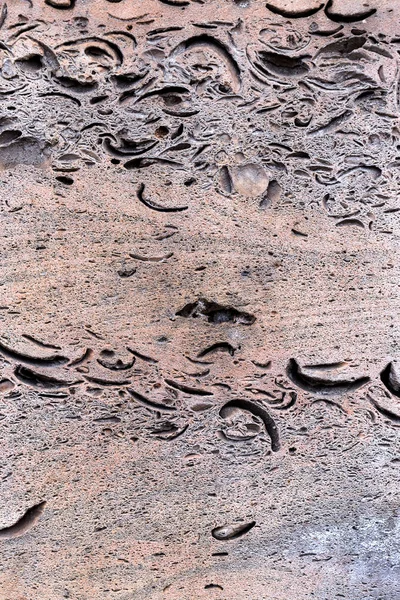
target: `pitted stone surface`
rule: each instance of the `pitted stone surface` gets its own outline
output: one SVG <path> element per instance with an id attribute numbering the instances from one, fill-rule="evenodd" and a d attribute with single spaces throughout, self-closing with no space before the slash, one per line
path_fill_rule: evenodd
<path id="1" fill-rule="evenodd" d="M 400 421 L 400 249 L 400 6 L 396 1 L 232 0 L 12 0 L 0 5 L 0 180 L 2 257 L 0 271 L 0 433 L 3 451 L 0 472 L 0 600 L 333 600 L 394 600 L 400 597 L 399 425 Z"/>

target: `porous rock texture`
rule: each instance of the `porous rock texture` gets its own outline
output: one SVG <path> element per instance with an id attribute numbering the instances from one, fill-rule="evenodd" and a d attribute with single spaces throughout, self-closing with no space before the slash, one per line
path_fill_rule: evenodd
<path id="1" fill-rule="evenodd" d="M 0 5 L 0 161 L 1 165 L 0 378 L 0 600 L 334 600 L 394 600 L 400 597 L 399 427 L 400 423 L 400 250 L 400 4 L 394 0 L 8 0 Z"/>

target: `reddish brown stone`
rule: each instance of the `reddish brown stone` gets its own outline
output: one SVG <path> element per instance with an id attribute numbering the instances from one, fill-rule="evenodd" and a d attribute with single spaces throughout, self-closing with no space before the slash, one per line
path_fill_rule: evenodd
<path id="1" fill-rule="evenodd" d="M 3 452 L 0 475 L 0 600 L 203 600 L 395 599 L 399 597 L 398 485 L 400 401 L 399 302 L 399 8 L 395 2 L 252 0 L 41 1 L 16 0 L 0 6 L 0 93 L 1 235 L 0 430 Z"/>

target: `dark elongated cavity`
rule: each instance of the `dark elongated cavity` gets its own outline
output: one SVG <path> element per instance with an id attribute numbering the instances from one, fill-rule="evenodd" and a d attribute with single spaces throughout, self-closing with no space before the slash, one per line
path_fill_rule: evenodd
<path id="1" fill-rule="evenodd" d="M 262 420 L 271 441 L 271 450 L 274 452 L 278 452 L 281 446 L 279 436 L 278 428 L 274 420 L 269 414 L 265 408 L 259 404 L 245 399 L 237 399 L 228 402 L 222 406 L 219 412 L 220 418 L 227 418 L 230 408 L 237 408 L 248 411 Z"/>
<path id="2" fill-rule="evenodd" d="M 162 206 L 144 197 L 145 184 L 141 183 L 137 191 L 137 196 L 140 202 L 142 202 L 146 207 L 159 212 L 181 212 L 187 210 L 189 206 L 168 207 Z"/>
<path id="3" fill-rule="evenodd" d="M 309 70 L 307 63 L 303 60 L 307 56 L 297 56 L 293 57 L 283 54 L 262 50 L 258 54 L 259 63 L 256 64 L 260 68 L 264 67 L 270 72 L 279 76 L 301 76 L 306 74 Z"/>
<path id="4" fill-rule="evenodd" d="M 151 262 L 156 263 L 163 262 L 167 260 L 173 256 L 173 253 L 169 253 L 163 256 L 158 256 L 156 257 L 139 255 L 134 253 L 130 253 L 130 257 L 136 260 L 138 260 L 144 262 Z"/>
<path id="5" fill-rule="evenodd" d="M 53 73 L 61 67 L 57 57 L 56 53 L 47 45 L 41 41 L 35 38 L 27 36 L 40 46 L 43 51 L 45 61 L 47 65 L 51 68 Z"/>
<path id="6" fill-rule="evenodd" d="M 342 227 L 346 227 L 350 226 L 357 227 L 361 229 L 364 229 L 365 227 L 364 223 L 358 219 L 351 218 L 349 219 L 344 219 L 336 223 L 335 226 L 340 228 Z"/>
<path id="7" fill-rule="evenodd" d="M 84 82 L 72 77 L 62 76 L 58 77 L 54 76 L 55 82 L 65 88 L 75 93 L 82 94 L 89 93 L 95 90 L 99 85 L 95 82 Z"/>
<path id="8" fill-rule="evenodd" d="M 254 527 L 256 523 L 255 521 L 251 521 L 251 522 L 243 524 L 228 524 L 214 528 L 211 533 L 214 538 L 220 541 L 226 541 L 239 538 L 247 533 Z"/>
<path id="9" fill-rule="evenodd" d="M 6 20 L 8 12 L 7 4 L 5 3 L 4 3 L 1 10 L 0 15 L 0 28 L 2 27 Z"/>
<path id="10" fill-rule="evenodd" d="M 213 323 L 218 324 L 230 322 L 237 324 L 250 325 L 254 323 L 256 319 L 254 315 L 239 310 L 229 306 L 224 306 L 204 298 L 199 298 L 196 302 L 186 304 L 181 310 L 177 311 L 176 315 L 186 318 L 190 318 L 205 317 L 209 323 Z"/>
<path id="11" fill-rule="evenodd" d="M 129 347 L 126 349 L 136 357 L 144 361 L 149 363 L 154 364 L 158 363 L 158 360 L 143 354 Z"/>
<path id="12" fill-rule="evenodd" d="M 161 3 L 166 5 L 178 7 L 184 7 L 189 5 L 189 1 L 187 0 L 159 0 Z"/>
<path id="13" fill-rule="evenodd" d="M 165 382 L 171 387 L 178 390 L 188 394 L 194 395 L 207 396 L 211 396 L 214 394 L 213 393 L 207 390 L 192 387 L 169 379 L 165 379 Z"/>
<path id="14" fill-rule="evenodd" d="M 142 404 L 148 408 L 159 411 L 176 411 L 176 407 L 155 402 L 149 399 L 143 395 L 136 391 L 131 388 L 128 388 L 128 392 L 138 403 Z"/>
<path id="15" fill-rule="evenodd" d="M 64 356 L 58 355 L 53 355 L 46 357 L 35 357 L 12 349 L 0 341 L 0 353 L 4 356 L 13 360 L 27 364 L 39 366 L 57 366 L 65 364 L 70 360 Z"/>
<path id="16" fill-rule="evenodd" d="M 305 368 L 311 370 L 320 370 L 324 371 L 328 370 L 337 369 L 346 366 L 347 363 L 343 361 L 338 361 L 336 362 L 328 363 L 324 363 L 305 365 Z"/>
<path id="17" fill-rule="evenodd" d="M 368 39 L 364 36 L 355 36 L 353 37 L 347 38 L 330 43 L 323 47 L 317 52 L 316 56 L 325 54 L 334 55 L 339 55 L 343 56 L 349 54 L 354 51 L 364 46 Z"/>
<path id="18" fill-rule="evenodd" d="M 367 376 L 354 379 L 336 380 L 331 380 L 315 376 L 311 376 L 304 373 L 295 359 L 290 359 L 286 370 L 288 376 L 295 385 L 300 388 L 311 393 L 325 395 L 342 395 L 356 390 L 363 386 L 371 380 Z"/>
<path id="19" fill-rule="evenodd" d="M 36 372 L 29 368 L 21 365 L 18 365 L 14 371 L 14 374 L 19 381 L 30 386 L 41 389 L 53 389 L 69 387 L 82 383 L 82 380 L 68 381 L 62 380 Z"/>
<path id="20" fill-rule="evenodd" d="M 363 11 L 356 11 L 351 14 L 344 14 L 334 10 L 333 8 L 334 2 L 333 0 L 328 0 L 325 9 L 325 13 L 329 19 L 335 22 L 356 22 L 361 21 L 368 18 L 376 13 L 377 9 L 373 8 Z"/>
<path id="21" fill-rule="evenodd" d="M 227 342 L 218 342 L 204 349 L 197 354 L 197 357 L 201 358 L 213 353 L 218 352 L 227 352 L 230 356 L 234 356 L 236 349 L 232 345 Z"/>
<path id="22" fill-rule="evenodd" d="M 389 391 L 392 394 L 397 397 L 400 397 L 400 381 L 398 376 L 394 369 L 392 361 L 380 372 L 380 378 L 382 382 Z"/>
<path id="23" fill-rule="evenodd" d="M 47 92 L 38 94 L 39 97 L 43 97 L 44 98 L 48 97 L 50 98 L 55 97 L 67 99 L 75 104 L 80 107 L 82 104 L 80 100 L 68 94 L 61 92 L 56 92 L 52 91 L 54 92 Z"/>
<path id="24" fill-rule="evenodd" d="M 119 381 L 107 380 L 103 378 L 86 375 L 85 378 L 88 382 L 102 386 L 113 387 L 125 386 L 130 384 L 132 382 L 129 380 L 123 380 Z"/>
<path id="25" fill-rule="evenodd" d="M 293 9 L 291 10 L 282 8 L 268 2 L 267 1 L 266 6 L 269 10 L 275 14 L 277 14 L 286 18 L 303 18 L 311 16 L 321 10 L 324 6 L 324 2 L 315 7 L 310 8 L 302 10 L 298 9 L 299 10 Z"/>
<path id="26" fill-rule="evenodd" d="M 45 0 L 45 3 L 50 6 L 54 8 L 62 10 L 66 10 L 74 8 L 75 4 L 75 0 Z"/>
<path id="27" fill-rule="evenodd" d="M 190 92 L 187 88 L 180 86 L 165 86 L 164 88 L 156 89 L 147 92 L 140 96 L 137 100 L 137 103 L 149 97 L 158 96 L 164 97 L 162 96 L 168 97 L 172 94 L 187 94 Z"/>
<path id="28" fill-rule="evenodd" d="M 124 163 L 124 167 L 128 170 L 146 168 L 156 164 L 164 165 L 172 167 L 181 167 L 181 164 L 175 161 L 164 159 L 157 157 L 138 157 L 140 158 L 135 158 L 128 161 Z"/>
<path id="29" fill-rule="evenodd" d="M 143 154 L 149 151 L 157 145 L 159 141 L 145 140 L 137 142 L 123 138 L 120 138 L 120 145 L 119 147 L 112 143 L 109 137 L 104 136 L 103 144 L 105 149 L 112 155 L 116 157 L 124 157 L 135 156 Z"/>
<path id="30" fill-rule="evenodd" d="M 154 436 L 165 441 L 171 441 L 176 439 L 184 434 L 190 425 L 188 424 L 181 428 L 177 427 L 175 424 L 167 422 L 163 424 L 162 428 L 155 429 L 149 433 Z"/>
<path id="31" fill-rule="evenodd" d="M 20 519 L 14 524 L 8 527 L 0 529 L 0 539 L 6 540 L 16 538 L 21 536 L 28 532 L 31 528 L 35 526 L 38 521 L 43 513 L 46 505 L 46 501 L 44 501 L 28 509 Z"/>
<path id="32" fill-rule="evenodd" d="M 310 34 L 321 37 L 327 37 L 332 36 L 338 33 L 343 29 L 343 25 L 339 25 L 335 27 L 332 29 L 319 29 L 318 25 L 315 23 L 310 25 L 309 32 Z"/>

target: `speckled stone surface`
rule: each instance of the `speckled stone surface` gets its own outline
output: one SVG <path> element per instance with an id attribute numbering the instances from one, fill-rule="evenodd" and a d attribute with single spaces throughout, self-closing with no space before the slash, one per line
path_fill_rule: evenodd
<path id="1" fill-rule="evenodd" d="M 269 0 L 9 0 L 0 5 L 0 194 L 1 219 L 0 306 L 0 549 L 0 600 L 395 600 L 400 597 L 399 429 L 400 423 L 400 198 L 400 5 L 394 0 Z"/>

